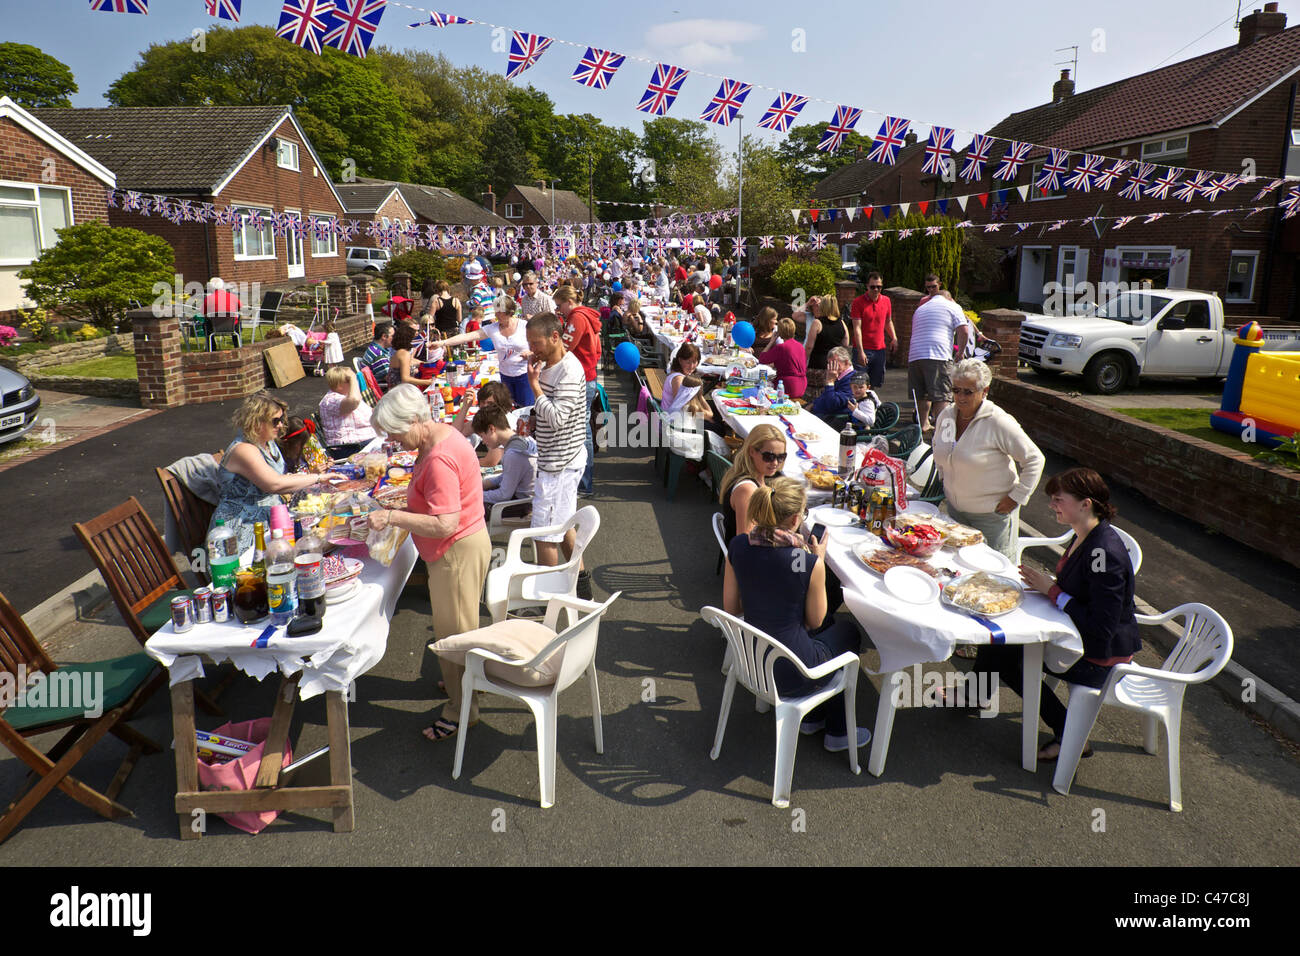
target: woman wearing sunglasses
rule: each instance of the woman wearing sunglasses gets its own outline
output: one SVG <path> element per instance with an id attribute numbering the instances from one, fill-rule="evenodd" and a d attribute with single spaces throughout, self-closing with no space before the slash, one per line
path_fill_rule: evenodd
<path id="1" fill-rule="evenodd" d="M 735 454 L 732 465 L 723 478 L 719 492 L 724 520 L 725 541 L 729 542 L 738 534 L 748 533 L 750 527 L 747 515 L 750 499 L 759 486 L 768 484 L 781 473 L 787 457 L 785 436 L 775 425 L 761 423 L 752 430 L 741 447 Z"/>
<path id="2" fill-rule="evenodd" d="M 239 432 L 225 452 L 218 471 L 221 498 L 214 511 L 210 527 L 220 520 L 237 533 L 241 555 L 254 547 L 254 525 L 257 521 L 268 522 L 271 506 L 280 502 L 279 495 L 293 493 L 319 483 L 325 476 L 317 474 L 286 474 L 286 461 L 277 440 L 285 433 L 288 405 L 263 390 L 247 398 L 235 413 L 231 421 Z"/>
<path id="3" fill-rule="evenodd" d="M 1019 507 L 1028 501 L 1043 474 L 1044 456 L 1012 416 L 987 399 L 992 376 L 987 364 L 975 359 L 960 361 L 952 375 L 954 403 L 939 413 L 933 437 L 933 457 L 942 474 L 948 513 L 952 519 L 982 532 L 989 546 L 1016 562 Z"/>

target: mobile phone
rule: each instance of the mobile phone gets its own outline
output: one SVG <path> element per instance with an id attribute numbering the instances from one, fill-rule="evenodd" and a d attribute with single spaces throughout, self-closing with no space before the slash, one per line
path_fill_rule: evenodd
<path id="1" fill-rule="evenodd" d="M 824 536 L 826 529 L 826 525 L 819 523 L 814 525 L 812 532 L 812 538 L 819 540 Z"/>

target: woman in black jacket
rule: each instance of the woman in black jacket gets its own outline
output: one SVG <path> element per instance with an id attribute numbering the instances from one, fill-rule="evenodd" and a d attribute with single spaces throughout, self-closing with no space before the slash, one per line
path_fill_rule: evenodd
<path id="1" fill-rule="evenodd" d="M 1100 475 L 1090 469 L 1076 467 L 1051 478 L 1045 487 L 1058 522 L 1069 525 L 1074 533 L 1053 575 L 1022 564 L 1020 574 L 1028 587 L 1049 597 L 1069 616 L 1081 635 L 1084 650 L 1082 658 L 1058 677 L 1070 683 L 1103 688 L 1114 664 L 1129 662 L 1141 647 L 1134 602 L 1134 571 L 1122 540 L 1109 523 L 1116 510 L 1109 504 L 1109 492 Z M 981 647 L 975 661 L 975 672 L 997 671 L 1003 683 L 1016 692 L 1022 693 L 1021 648 L 1005 645 Z M 1050 689 L 1041 695 L 1040 715 L 1053 731 L 1055 737 L 1039 751 L 1038 760 L 1056 760 L 1068 710 Z M 1090 746 L 1082 755 L 1091 756 Z"/>

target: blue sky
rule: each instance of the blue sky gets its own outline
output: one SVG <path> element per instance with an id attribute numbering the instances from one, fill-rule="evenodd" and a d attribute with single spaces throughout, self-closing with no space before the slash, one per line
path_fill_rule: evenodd
<path id="1" fill-rule="evenodd" d="M 760 84 L 830 101 L 810 101 L 798 121 L 825 123 L 837 102 L 907 117 L 924 133 L 931 122 L 969 131 L 985 130 L 1007 114 L 1045 102 L 1063 61 L 1074 55 L 1056 49 L 1078 44 L 1078 88 L 1086 89 L 1235 43 L 1236 0 L 1096 0 L 1088 4 L 1007 1 L 989 4 L 937 0 L 889 3 L 812 0 L 800 4 L 760 0 L 691 6 L 680 0 L 635 5 L 584 0 L 553 5 L 515 0 L 425 0 L 414 5 L 681 66 L 693 70 L 669 116 L 697 119 L 720 82 L 701 71 L 757 84 L 744 107 L 748 132 L 775 95 Z M 151 0 L 149 16 L 91 12 L 87 0 L 0 0 L 4 40 L 33 44 L 71 66 L 81 90 L 73 105 L 103 105 L 102 91 L 133 64 L 149 43 L 188 38 L 193 30 L 228 23 L 207 17 L 203 0 Z M 645 115 L 634 110 L 652 67 L 629 58 L 606 91 L 584 88 L 569 78 L 582 50 L 556 43 L 516 82 L 529 83 L 550 94 L 560 112 L 591 112 L 612 124 L 639 129 Z M 504 71 L 505 55 L 492 50 L 493 32 L 485 25 L 407 28 L 424 15 L 390 1 L 375 42 L 444 52 L 454 63 Z M 243 22 L 275 26 L 281 0 L 243 0 Z M 874 133 L 881 119 L 867 112 L 858 125 L 859 132 Z M 1300 2 L 1283 1 L 1281 8 L 1295 24 Z M 725 142 L 734 142 L 734 132 L 718 129 Z"/>

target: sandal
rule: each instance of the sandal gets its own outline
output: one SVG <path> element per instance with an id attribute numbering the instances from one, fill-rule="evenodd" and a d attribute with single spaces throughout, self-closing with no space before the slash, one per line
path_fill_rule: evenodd
<path id="1" fill-rule="evenodd" d="M 429 741 L 436 742 L 454 737 L 459 732 L 459 723 L 445 718 L 439 718 L 422 732 L 423 736 Z"/>
<path id="2" fill-rule="evenodd" d="M 1037 759 L 1043 762 L 1054 762 L 1058 759 L 1061 748 L 1061 742 L 1057 739 L 1053 739 L 1043 746 L 1038 752 Z M 1082 759 L 1092 757 L 1094 752 L 1090 744 L 1085 746 L 1085 748 L 1081 755 Z"/>

